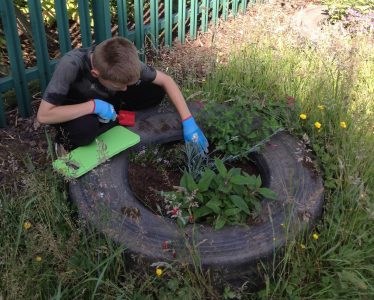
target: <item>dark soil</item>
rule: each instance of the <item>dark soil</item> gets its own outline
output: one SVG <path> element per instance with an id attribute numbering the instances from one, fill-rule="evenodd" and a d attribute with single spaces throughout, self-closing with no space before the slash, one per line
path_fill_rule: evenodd
<path id="1" fill-rule="evenodd" d="M 129 163 L 129 183 L 132 190 L 136 197 L 147 207 L 156 213 L 166 215 L 166 211 L 164 208 L 164 201 L 159 191 L 173 191 L 173 186 L 179 186 L 181 177 L 181 173 L 174 170 L 163 169 L 162 171 L 151 165 L 144 166 L 134 163 Z"/>
<path id="2" fill-rule="evenodd" d="M 155 213 L 165 216 L 167 215 L 164 200 L 160 192 L 174 191 L 174 186 L 179 186 L 180 180 L 182 175 L 181 172 L 163 167 L 161 168 L 151 164 L 144 166 L 130 161 L 129 166 L 129 184 L 135 196 L 147 207 Z M 227 164 L 228 168 L 236 167 L 241 169 L 250 175 L 260 175 L 260 174 L 255 164 L 251 162 L 236 162 L 231 164 Z M 249 223 L 253 224 L 254 220 L 249 220 Z"/>

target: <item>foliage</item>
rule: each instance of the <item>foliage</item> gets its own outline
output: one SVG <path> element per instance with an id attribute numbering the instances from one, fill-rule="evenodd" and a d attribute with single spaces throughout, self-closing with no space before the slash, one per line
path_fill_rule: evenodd
<path id="1" fill-rule="evenodd" d="M 238 96 L 230 105 L 218 105 L 214 103 L 207 105 L 201 113 L 199 117 L 204 118 L 204 127 L 208 140 L 215 146 L 217 150 L 222 152 L 227 155 L 241 156 L 247 154 L 249 149 L 263 140 L 269 137 L 275 130 L 281 128 L 270 106 L 264 107 L 257 103 L 243 103 Z"/>
<path id="2" fill-rule="evenodd" d="M 361 14 L 366 14 L 374 10 L 374 0 L 323 0 L 322 3 L 327 5 L 329 13 L 330 19 L 334 22 L 338 20 L 342 20 L 346 17 L 350 10 L 354 10 Z"/>
<path id="3" fill-rule="evenodd" d="M 265 197 L 269 199 L 276 199 L 276 194 L 267 188 L 261 187 L 262 184 L 260 176 L 251 176 L 244 172 L 239 168 L 233 168 L 228 170 L 220 159 L 215 158 L 215 165 L 217 173 L 208 168 L 202 173 L 200 179 L 196 182 L 191 174 L 187 172 L 184 173 L 176 192 L 164 192 L 165 199 L 169 202 L 170 213 L 172 217 L 177 219 L 178 223 L 183 226 L 190 222 L 203 220 L 213 225 L 215 229 L 220 229 L 227 224 L 245 224 L 249 217 L 255 218 L 261 210 L 261 197 Z"/>

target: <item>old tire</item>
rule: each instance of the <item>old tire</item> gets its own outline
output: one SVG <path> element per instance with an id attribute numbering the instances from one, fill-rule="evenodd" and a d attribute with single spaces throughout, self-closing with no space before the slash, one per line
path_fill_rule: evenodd
<path id="1" fill-rule="evenodd" d="M 237 286 L 247 281 L 257 285 L 261 282 L 259 263 L 265 263 L 274 257 L 275 250 L 283 247 L 288 239 L 311 228 L 322 212 L 323 200 L 323 185 L 321 177 L 311 167 L 306 167 L 300 159 L 300 151 L 295 150 L 300 147 L 297 139 L 288 133 L 282 132 L 275 135 L 260 153 L 255 154 L 254 158 L 258 167 L 265 185 L 277 193 L 278 201 L 263 200 L 263 222 L 250 227 L 228 226 L 217 232 L 210 227 L 197 224 L 180 229 L 174 221 L 154 214 L 135 198 L 128 184 L 128 152 L 125 151 L 70 184 L 70 196 L 77 204 L 81 217 L 115 241 L 124 244 L 130 257 L 135 258 L 137 265 L 144 263 L 147 267 L 153 262 L 176 260 L 182 262 L 192 263 L 196 253 L 204 270 L 209 270 L 214 282 L 226 281 Z M 154 111 L 139 118 L 136 127 L 131 129 L 142 136 L 142 143 L 164 143 L 182 139 L 181 128 L 177 115 L 173 112 L 158 113 Z M 162 248 L 163 241 L 172 241 L 172 246 L 176 253 L 176 258 Z M 150 124 L 157 124 L 153 128 Z"/>

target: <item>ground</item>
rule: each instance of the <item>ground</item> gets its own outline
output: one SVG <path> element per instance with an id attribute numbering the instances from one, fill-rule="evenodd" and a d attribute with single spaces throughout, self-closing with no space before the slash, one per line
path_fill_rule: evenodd
<path id="1" fill-rule="evenodd" d="M 239 15 L 235 19 L 231 18 L 227 21 L 219 24 L 218 28 L 210 28 L 207 33 L 200 33 L 195 41 L 187 41 L 185 45 L 177 44 L 171 49 L 162 49 L 157 53 L 150 53 L 148 60 L 155 63 L 157 67 L 169 73 L 182 86 L 184 80 L 192 76 L 196 82 L 201 82 L 209 72 L 210 68 L 215 62 L 224 63 L 233 44 L 240 39 L 243 32 L 249 28 L 250 20 L 255 19 L 259 8 L 254 7 L 248 10 L 245 15 Z M 51 149 L 48 149 L 48 136 L 53 138 L 54 132 L 53 127 L 39 124 L 35 118 L 40 100 L 40 94 L 33 95 L 32 107 L 33 115 L 27 119 L 20 117 L 17 107 L 7 113 L 8 128 L 0 129 L 0 186 L 17 189 L 23 185 L 23 177 L 31 170 L 48 168 L 53 158 Z M 299 10 L 313 3 L 318 5 L 318 1 L 308 0 L 300 0 L 296 1 L 288 0 L 281 1 L 275 0 L 268 4 L 267 13 L 271 14 L 278 13 L 285 19 L 293 18 Z"/>

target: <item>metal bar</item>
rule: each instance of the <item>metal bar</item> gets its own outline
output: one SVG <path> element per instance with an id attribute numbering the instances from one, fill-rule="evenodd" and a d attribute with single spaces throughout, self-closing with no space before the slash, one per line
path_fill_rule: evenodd
<path id="1" fill-rule="evenodd" d="M 186 0 L 178 0 L 178 37 L 179 41 L 183 44 L 185 43 L 185 37 L 186 23 L 185 25 L 186 19 Z"/>
<path id="2" fill-rule="evenodd" d="M 158 9 L 159 5 L 158 4 L 158 0 L 151 0 L 150 3 L 150 13 L 151 19 L 150 28 L 151 40 L 153 44 L 153 47 L 157 48 L 159 44 L 159 28 Z"/>
<path id="3" fill-rule="evenodd" d="M 202 3 L 201 9 L 202 13 L 201 20 L 201 28 L 202 32 L 206 32 L 208 27 L 209 8 L 209 3 L 211 3 L 207 0 L 203 0 Z"/>
<path id="4" fill-rule="evenodd" d="M 51 76 L 49 65 L 49 55 L 47 46 L 46 37 L 43 19 L 42 14 L 42 10 L 40 1 L 28 1 L 30 16 L 31 23 L 33 36 L 33 41 L 35 48 L 37 59 L 37 63 L 39 74 L 39 79 L 42 92 L 44 91 L 48 83 Z"/>
<path id="5" fill-rule="evenodd" d="M 228 10 L 229 4 L 229 0 L 222 0 L 222 16 L 223 20 L 225 20 L 226 21 L 228 17 Z"/>
<path id="6" fill-rule="evenodd" d="M 173 25 L 172 18 L 172 0 L 165 0 L 165 18 L 164 16 L 165 22 L 165 30 L 164 28 L 165 36 L 165 45 L 170 46 L 172 46 L 172 29 Z"/>
<path id="7" fill-rule="evenodd" d="M 190 37 L 192 40 L 196 39 L 197 35 L 197 24 L 198 6 L 198 0 L 191 0 L 191 4 L 190 19 Z"/>
<path id="8" fill-rule="evenodd" d="M 14 80 L 14 84 L 17 101 L 20 113 L 22 117 L 27 117 L 31 115 L 30 95 L 28 89 L 27 82 L 25 76 L 25 69 L 19 37 L 18 35 L 16 19 L 13 4 L 11 0 L 0 0 L 0 13 L 7 46 L 8 54 L 12 71 L 12 75 Z"/>
<path id="9" fill-rule="evenodd" d="M 220 0 L 213 0 L 212 5 L 212 21 L 214 25 L 217 25 L 218 21 L 219 7 Z"/>
<path id="10" fill-rule="evenodd" d="M 135 37 L 135 44 L 138 50 L 142 50 L 144 47 L 144 23 L 143 18 L 144 20 L 143 11 L 143 0 L 135 0 L 134 4 L 135 24 L 135 32 L 136 30 Z"/>
<path id="11" fill-rule="evenodd" d="M 127 7 L 126 0 L 117 0 L 118 17 L 119 35 L 125 37 L 129 36 L 128 35 L 128 29 L 127 24 L 128 20 L 127 11 Z"/>
<path id="12" fill-rule="evenodd" d="M 93 14 L 94 24 L 94 31 L 95 43 L 99 43 L 109 38 L 111 38 L 112 34 L 111 33 L 111 25 L 110 6 L 109 8 L 110 1 L 102 0 L 93 0 L 92 3 Z"/>
<path id="13" fill-rule="evenodd" d="M 247 1 L 248 0 L 242 0 L 241 5 L 241 10 L 243 14 L 245 13 L 247 9 L 247 4 L 248 6 Z"/>
<path id="14" fill-rule="evenodd" d="M 92 42 L 91 28 L 90 21 L 89 8 L 88 1 L 84 0 L 78 0 L 78 10 L 80 22 L 80 30 L 81 34 L 82 44 L 83 47 L 87 47 L 91 46 Z"/>
<path id="15" fill-rule="evenodd" d="M 236 17 L 238 13 L 238 4 L 239 0 L 232 0 L 232 7 L 231 9 L 234 17 Z"/>
<path id="16" fill-rule="evenodd" d="M 57 23 L 61 55 L 62 55 L 71 50 L 71 43 L 69 29 L 68 17 L 67 13 L 66 0 L 62 0 L 64 1 L 55 1 L 56 19 Z"/>

